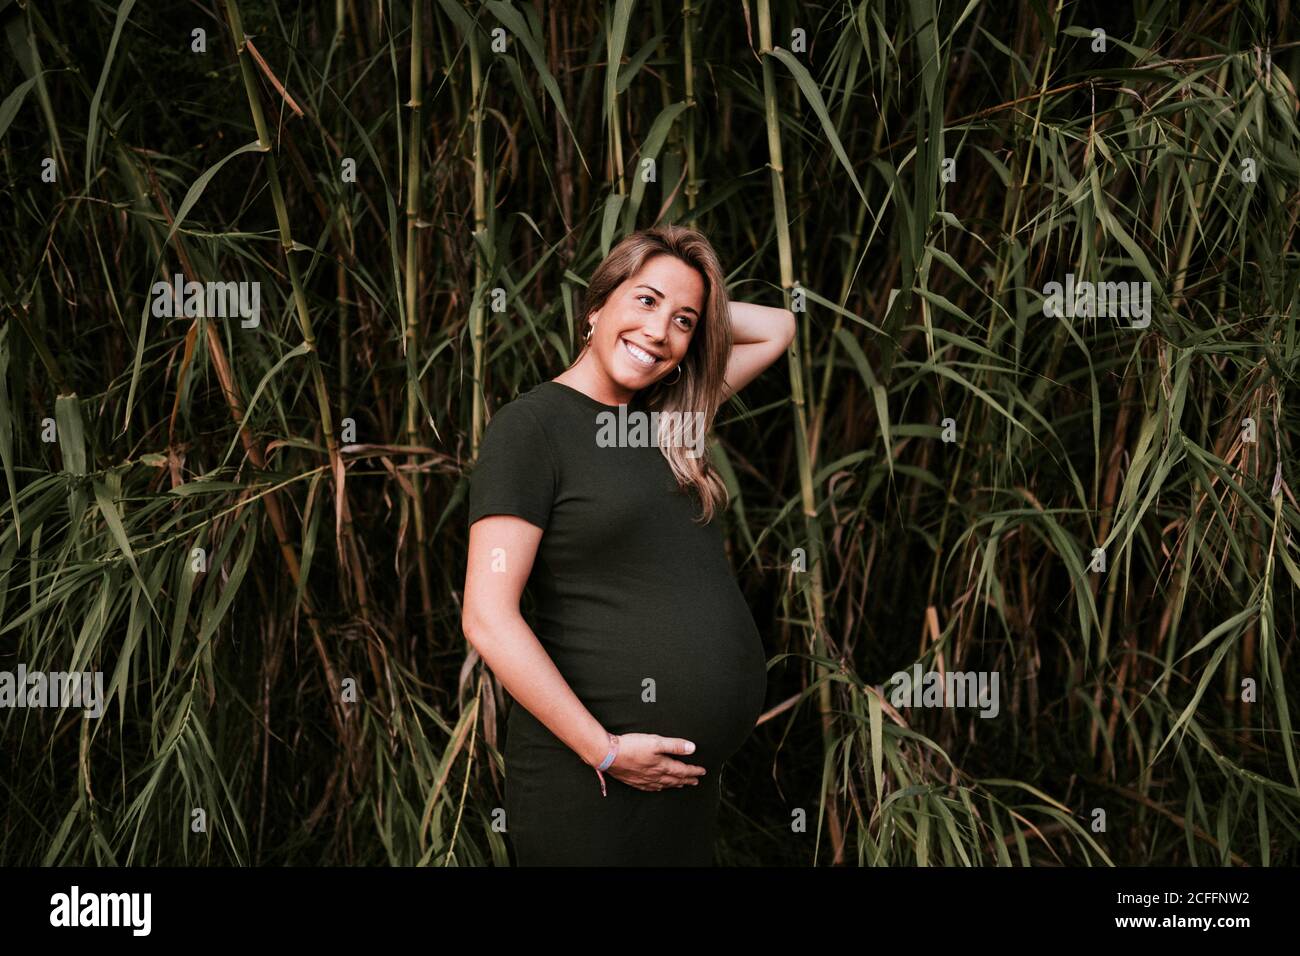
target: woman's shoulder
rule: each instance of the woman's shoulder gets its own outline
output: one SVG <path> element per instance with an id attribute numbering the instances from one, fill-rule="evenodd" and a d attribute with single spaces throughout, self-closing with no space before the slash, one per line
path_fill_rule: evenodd
<path id="1" fill-rule="evenodd" d="M 508 423 L 512 428 L 524 428 L 534 424 L 544 427 L 554 418 L 557 408 L 548 390 L 539 384 L 502 403 L 492 414 L 489 423 L 489 427 L 496 422 Z"/>
<path id="2" fill-rule="evenodd" d="M 569 410 L 553 391 L 541 383 L 503 403 L 490 416 L 484 438 L 485 444 L 497 444 L 508 443 L 519 448 L 527 448 L 535 452 L 544 448 L 556 461 L 560 457 L 557 452 L 564 444 L 564 438 L 567 432 L 565 416 Z"/>
<path id="3" fill-rule="evenodd" d="M 491 413 L 487 426 L 488 432 L 535 430 L 542 426 L 544 417 L 542 404 L 538 402 L 533 391 L 528 391 L 502 403 Z"/>
<path id="4" fill-rule="evenodd" d="M 561 474 L 545 412 L 530 391 L 502 404 L 490 417 L 469 473 L 469 520 L 471 525 L 480 518 L 493 514 L 509 514 L 519 516 L 544 529 Z"/>

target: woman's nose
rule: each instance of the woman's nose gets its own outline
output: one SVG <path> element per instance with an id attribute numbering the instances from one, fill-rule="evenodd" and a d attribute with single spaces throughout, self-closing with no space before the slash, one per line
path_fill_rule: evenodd
<path id="1" fill-rule="evenodd" d="M 668 326 L 670 319 L 667 310 L 662 310 L 647 318 L 643 325 L 643 330 L 653 341 L 662 342 L 666 340 Z"/>

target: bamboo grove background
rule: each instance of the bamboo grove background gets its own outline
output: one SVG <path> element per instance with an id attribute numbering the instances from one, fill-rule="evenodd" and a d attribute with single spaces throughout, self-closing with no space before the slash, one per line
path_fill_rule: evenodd
<path id="1" fill-rule="evenodd" d="M 1294 392 L 1297 370 L 1300 27 L 1290 2 L 985 3 L 975 2 L 417 2 L 11 3 L 3 3 L 0 390 L 0 669 L 103 670 L 110 701 L 98 721 L 56 710 L 0 710 L 0 859 L 13 864 L 502 864 L 502 695 L 459 631 L 468 471 L 491 411 L 569 364 L 584 279 L 622 234 L 664 220 L 700 226 L 723 256 L 734 298 L 796 308 L 801 330 L 789 353 L 720 414 L 713 452 L 735 496 L 725 519 L 729 548 L 770 656 L 769 713 L 724 774 L 719 862 L 740 865 L 1294 865 L 1300 843 L 1295 684 L 1297 541 Z M 918 660 L 925 669 L 998 671 L 1002 711 L 894 708 L 879 687 Z M 1044 284 L 1066 276 L 1152 283 L 1151 325 L 1043 315 Z M 261 282 L 262 322 L 149 315 L 150 288 L 175 276 Z"/>

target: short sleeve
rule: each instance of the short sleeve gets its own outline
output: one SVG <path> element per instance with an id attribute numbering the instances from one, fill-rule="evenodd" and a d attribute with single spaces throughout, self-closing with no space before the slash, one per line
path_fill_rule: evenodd
<path id="1" fill-rule="evenodd" d="M 556 490 L 556 468 L 550 445 L 543 427 L 533 411 L 517 399 L 501 407 L 492 417 L 485 432 L 478 458 L 470 473 L 469 508 L 469 525 L 488 515 L 505 514 L 517 516 L 545 530 L 548 522 Z"/>

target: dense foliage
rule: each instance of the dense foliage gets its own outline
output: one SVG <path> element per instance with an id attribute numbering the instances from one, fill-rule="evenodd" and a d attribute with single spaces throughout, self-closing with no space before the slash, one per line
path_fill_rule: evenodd
<path id="1" fill-rule="evenodd" d="M 746 864 L 1296 864 L 1300 834 L 1296 730 L 1297 423 L 1285 398 L 1300 359 L 1300 130 L 1297 126 L 1300 25 L 1289 1 L 1085 3 L 886 2 L 388 2 L 44 3 L 2 2 L 0 364 L 0 670 L 102 671 L 107 699 L 101 718 L 53 708 L 0 709 L 0 859 L 8 863 L 505 863 L 500 749 L 504 695 L 461 635 L 466 476 L 491 411 L 569 364 L 583 281 L 620 235 L 664 220 L 705 230 L 730 272 L 732 298 L 793 308 L 801 327 L 791 351 L 720 414 L 713 453 L 734 495 L 725 523 L 731 556 L 771 657 L 769 713 L 725 774 L 719 862 Z M 897 706 L 890 675 L 913 668 L 998 675 L 999 710 Z M 185 281 L 259 283 L 260 320 L 156 312 L 176 274 Z M 1125 283 L 1131 316 L 1104 302 L 1054 297 L 1052 283 Z"/>

